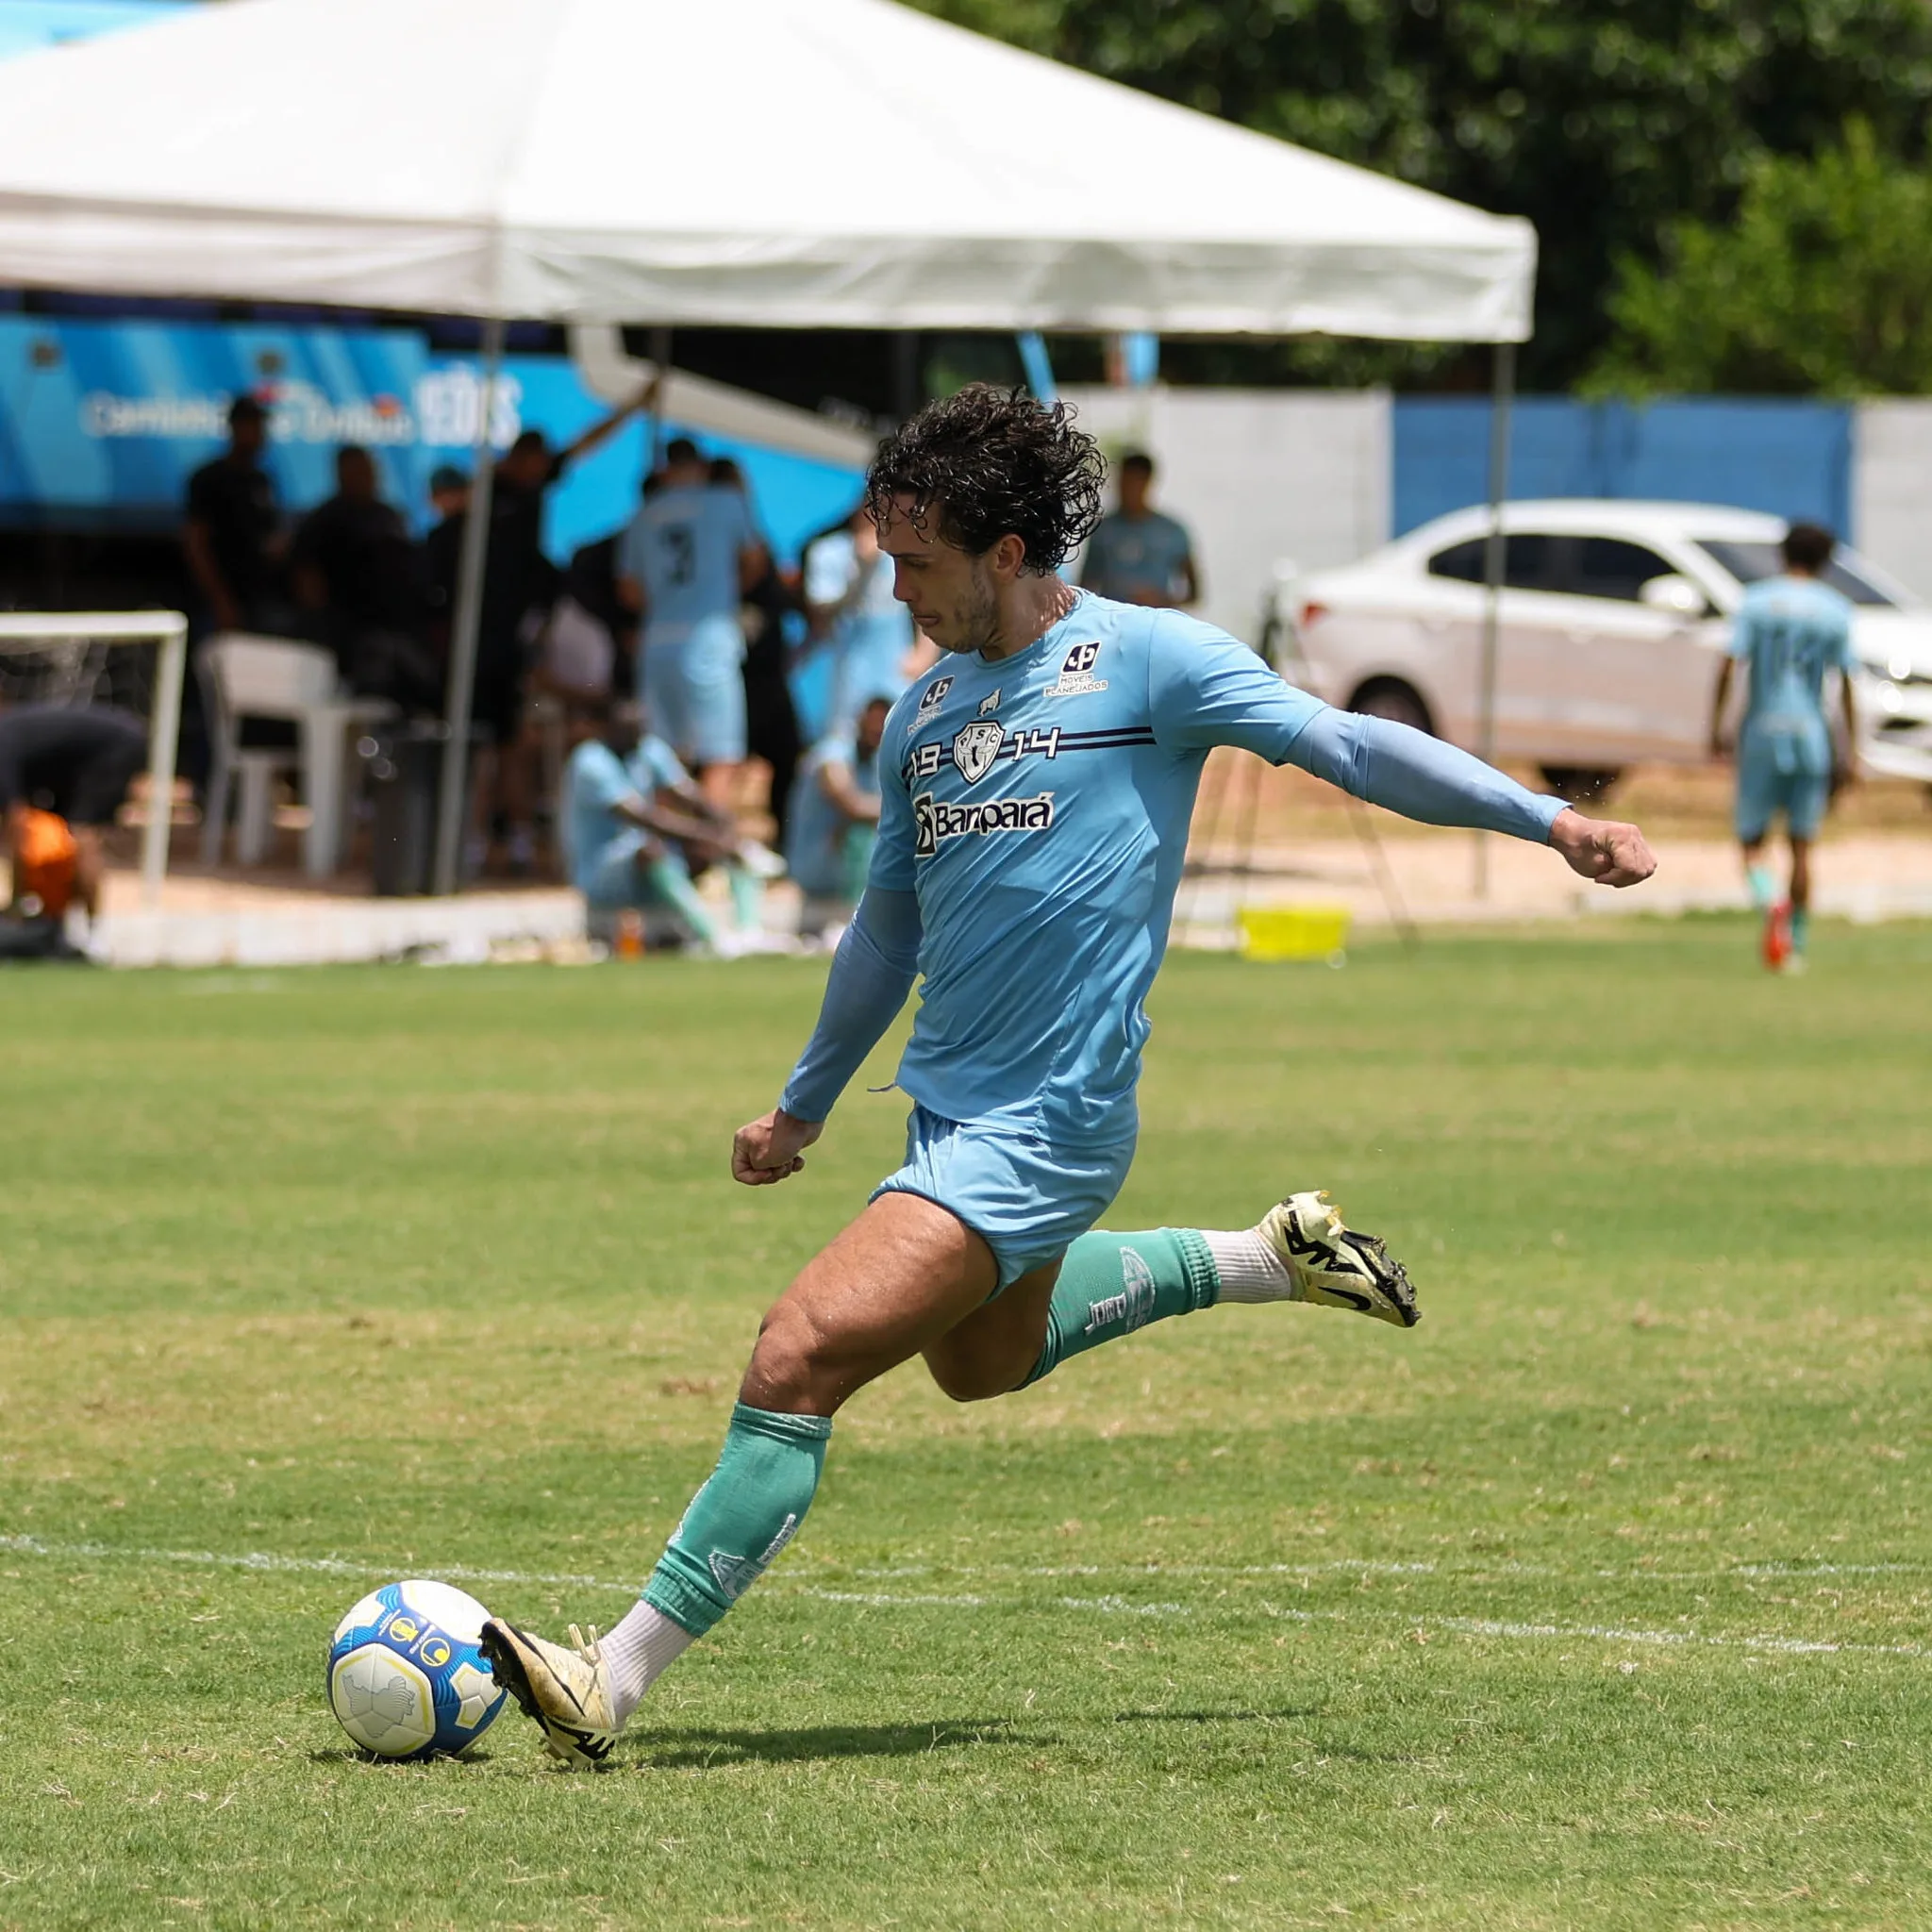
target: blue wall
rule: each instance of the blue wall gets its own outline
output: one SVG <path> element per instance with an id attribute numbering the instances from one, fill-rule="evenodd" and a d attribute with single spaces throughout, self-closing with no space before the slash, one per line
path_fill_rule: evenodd
<path id="1" fill-rule="evenodd" d="M 1846 406 L 1805 400 L 1681 398 L 1642 406 L 1532 396 L 1518 400 L 1511 419 L 1509 494 L 1512 498 L 1604 497 L 1707 502 L 1819 520 L 1849 537 L 1854 412 Z M 1485 397 L 1415 397 L 1394 402 L 1392 501 L 1393 535 L 1486 498 L 1491 405 Z"/>

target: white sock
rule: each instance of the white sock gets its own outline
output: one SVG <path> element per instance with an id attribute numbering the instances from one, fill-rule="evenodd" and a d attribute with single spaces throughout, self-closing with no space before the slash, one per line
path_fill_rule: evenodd
<path id="1" fill-rule="evenodd" d="M 641 1599 L 612 1630 L 599 1639 L 599 1650 L 609 1670 L 615 1719 L 620 1725 L 625 1723 L 656 1678 L 694 1641 L 693 1636 Z"/>
<path id="2" fill-rule="evenodd" d="M 1207 1243 L 1221 1283 L 1217 1301 L 1224 1303 L 1264 1303 L 1295 1298 L 1296 1283 L 1293 1275 L 1275 1250 L 1254 1229 L 1232 1231 L 1201 1230 L 1201 1239 Z"/>

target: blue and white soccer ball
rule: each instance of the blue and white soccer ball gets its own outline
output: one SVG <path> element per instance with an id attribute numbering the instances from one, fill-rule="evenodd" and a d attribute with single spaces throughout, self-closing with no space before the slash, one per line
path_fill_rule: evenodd
<path id="1" fill-rule="evenodd" d="M 327 1690 L 331 1711 L 357 1745 L 386 1758 L 405 1759 L 458 1755 L 472 1748 L 487 1732 L 506 1700 L 477 1648 L 486 1607 L 459 1589 L 434 1580 L 407 1580 L 383 1586 L 352 1607 L 336 1629 L 328 1658 Z"/>

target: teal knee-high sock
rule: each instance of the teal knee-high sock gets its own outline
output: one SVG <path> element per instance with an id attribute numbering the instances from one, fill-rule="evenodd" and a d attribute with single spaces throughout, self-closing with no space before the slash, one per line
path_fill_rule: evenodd
<path id="1" fill-rule="evenodd" d="M 1165 1228 L 1127 1234 L 1095 1231 L 1078 1239 L 1068 1251 L 1051 1299 L 1046 1338 L 1041 1354 L 1023 1387 L 1042 1379 L 1065 1358 L 1132 1332 L 1153 1322 L 1214 1305 L 1221 1282 L 1207 1241 L 1196 1230 Z"/>
<path id="2" fill-rule="evenodd" d="M 696 1637 L 708 1632 L 766 1569 L 796 1533 L 815 1493 L 832 1424 L 829 1419 L 767 1411 L 735 1404 L 717 1468 L 691 1502 L 641 1594 L 643 1601 Z"/>
<path id="3" fill-rule="evenodd" d="M 761 927 L 763 883 L 741 864 L 733 862 L 726 865 L 725 872 L 738 928 L 744 932 L 756 932 Z"/>
<path id="4" fill-rule="evenodd" d="M 701 942 L 714 945 L 720 934 L 717 924 L 705 902 L 684 871 L 664 858 L 649 861 L 645 874 L 650 884 L 684 920 Z"/>

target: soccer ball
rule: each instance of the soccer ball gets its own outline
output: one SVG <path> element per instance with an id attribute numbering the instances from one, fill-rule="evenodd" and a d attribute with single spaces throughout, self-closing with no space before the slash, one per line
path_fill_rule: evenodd
<path id="1" fill-rule="evenodd" d="M 506 1697 L 476 1648 L 487 1608 L 462 1591 L 437 1581 L 407 1580 L 383 1586 L 356 1604 L 337 1625 L 328 1658 L 327 1693 L 333 1714 L 357 1745 L 386 1758 L 413 1759 L 459 1755 L 475 1745 L 499 1714 Z"/>

